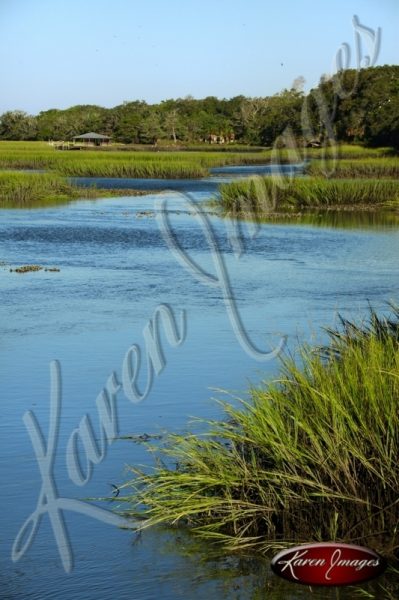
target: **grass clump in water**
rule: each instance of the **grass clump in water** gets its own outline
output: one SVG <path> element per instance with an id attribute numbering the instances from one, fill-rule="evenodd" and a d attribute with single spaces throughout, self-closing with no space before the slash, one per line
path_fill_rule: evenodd
<path id="1" fill-rule="evenodd" d="M 20 207 L 29 206 L 39 203 L 50 203 L 65 202 L 71 199 L 78 197 L 79 193 L 76 187 L 71 185 L 63 178 L 57 175 L 37 173 L 0 172 L 0 207 Z"/>
<path id="2" fill-rule="evenodd" d="M 284 178 L 279 178 L 272 176 L 264 177 L 260 176 L 220 185 L 220 199 L 219 204 L 227 216 L 248 217 L 271 213 L 276 211 L 297 209 L 353 207 L 357 208 L 367 207 L 371 208 L 384 206 L 391 208 L 397 207 L 399 203 L 399 181 L 373 179 L 369 180 L 327 179 L 322 177 Z"/>
<path id="3" fill-rule="evenodd" d="M 372 312 L 370 322 L 361 327 L 344 320 L 339 331 L 329 331 L 331 341 L 328 347 L 315 351 L 306 346 L 302 348 L 299 362 L 289 357 L 283 359 L 279 379 L 250 390 L 250 399 L 237 408 L 223 402 L 226 418 L 223 422 L 206 421 L 206 434 L 171 435 L 166 446 L 159 449 L 159 461 L 152 471 L 146 472 L 134 467 L 135 478 L 125 486 L 133 491 L 122 499 L 130 505 L 126 514 L 143 519 L 143 527 L 160 524 L 184 525 L 203 538 L 220 543 L 228 550 L 250 549 L 265 552 L 270 549 L 303 542 L 335 540 L 369 545 L 386 555 L 394 555 L 399 546 L 399 309 L 394 309 L 393 317 L 380 319 Z"/>
<path id="4" fill-rule="evenodd" d="M 113 196 L 142 195 L 146 192 L 132 190 L 102 189 L 94 186 L 88 187 L 79 187 L 68 182 L 66 178 L 56 174 L 46 173 L 27 173 L 12 171 L 0 172 L 0 208 L 33 208 L 66 203 L 73 200 L 86 198 L 91 199 Z"/>

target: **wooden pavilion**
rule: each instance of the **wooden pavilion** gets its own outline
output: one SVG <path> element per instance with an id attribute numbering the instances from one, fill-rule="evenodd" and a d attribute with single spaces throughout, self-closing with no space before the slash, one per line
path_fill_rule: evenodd
<path id="1" fill-rule="evenodd" d="M 93 132 L 89 132 L 84 134 L 72 137 L 74 143 L 82 144 L 90 146 L 99 146 L 106 145 L 110 143 L 110 137 Z"/>

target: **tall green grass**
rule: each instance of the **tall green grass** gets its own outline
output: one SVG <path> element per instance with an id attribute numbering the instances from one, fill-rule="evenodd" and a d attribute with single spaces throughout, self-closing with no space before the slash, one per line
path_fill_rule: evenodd
<path id="1" fill-rule="evenodd" d="M 192 178 L 207 176 L 210 168 L 231 165 L 241 165 L 300 162 L 307 158 L 320 158 L 325 156 L 354 157 L 370 157 L 385 156 L 391 149 L 373 149 L 351 146 L 341 146 L 327 149 L 319 148 L 312 149 L 300 148 L 296 151 L 285 149 L 275 151 L 271 149 L 263 150 L 256 148 L 251 152 L 249 148 L 227 152 L 221 149 L 206 148 L 206 150 L 154 151 L 107 149 L 72 151 L 59 151 L 43 142 L 8 142 L 0 141 L 0 169 L 42 169 L 68 176 L 171 178 Z"/>
<path id="2" fill-rule="evenodd" d="M 279 148 L 266 150 L 272 162 L 280 163 L 299 162 L 311 159 L 315 159 L 317 164 L 318 159 L 339 161 L 347 159 L 355 160 L 360 159 L 377 159 L 385 157 L 393 157 L 397 155 L 396 151 L 392 148 L 387 147 L 373 148 L 368 148 L 363 146 L 346 144 L 328 145 L 317 148 L 307 148 L 298 144 L 297 148 Z"/>
<path id="3" fill-rule="evenodd" d="M 247 179 L 243 179 L 219 186 L 220 198 L 219 204 L 228 216 L 249 217 L 259 216 L 281 210 L 351 206 L 352 207 L 378 207 L 385 206 L 390 208 L 399 206 L 399 181 L 374 179 L 370 180 L 330 179 L 319 177 L 278 178 L 273 176 L 267 177 L 255 177 Z"/>
<path id="4" fill-rule="evenodd" d="M 394 148 L 386 147 L 380 147 L 374 148 L 362 146 L 354 144 L 341 144 L 333 146 L 335 145 L 318 148 L 307 148 L 309 157 L 320 158 L 327 156 L 338 156 L 339 159 L 359 159 L 372 158 L 391 157 L 396 155 L 397 153 Z"/>
<path id="5" fill-rule="evenodd" d="M 69 176 L 168 178 L 194 178 L 208 176 L 210 167 L 241 164 L 267 164 L 270 160 L 270 152 L 252 152 L 178 151 L 174 152 L 166 151 L 112 151 L 102 150 L 58 151 L 48 145 L 36 143 L 0 142 L 0 169 L 43 169 Z"/>
<path id="6" fill-rule="evenodd" d="M 29 206 L 39 203 L 48 203 L 65 202 L 78 196 L 78 189 L 69 184 L 60 176 L 53 174 L 23 173 L 12 172 L 0 172 L 0 207 L 20 207 Z"/>
<path id="7" fill-rule="evenodd" d="M 225 419 L 221 422 L 205 421 L 207 430 L 204 434 L 170 435 L 165 446 L 157 449 L 157 463 L 151 471 L 133 467 L 134 479 L 125 485 L 126 515 L 140 519 L 141 528 L 162 524 L 186 526 L 201 537 L 220 544 L 228 550 L 254 550 L 265 552 L 270 549 L 303 542 L 336 540 L 369 545 L 388 555 L 393 554 L 399 543 L 399 309 L 389 318 L 380 319 L 372 312 L 369 324 L 359 327 L 342 319 L 342 329 L 329 332 L 331 341 L 328 347 L 315 351 L 306 346 L 302 348 L 298 360 L 284 356 L 278 378 L 250 391 L 250 399 L 237 408 L 224 402 Z"/>
<path id="8" fill-rule="evenodd" d="M 306 167 L 306 171 L 309 175 L 316 176 L 331 176 L 335 178 L 353 178 L 357 177 L 366 178 L 399 178 L 399 158 L 390 158 L 382 157 L 380 158 L 370 158 L 355 160 L 339 160 L 334 163 L 328 162 L 313 161 Z"/>
<path id="9" fill-rule="evenodd" d="M 94 187 L 86 187 L 82 188 L 71 184 L 63 177 L 57 174 L 45 173 L 32 173 L 10 172 L 4 171 L 0 173 L 0 208 L 31 208 L 62 203 L 81 198 L 96 198 L 105 196 L 124 195 L 140 195 L 144 192 L 136 192 L 133 190 L 105 190 Z"/>

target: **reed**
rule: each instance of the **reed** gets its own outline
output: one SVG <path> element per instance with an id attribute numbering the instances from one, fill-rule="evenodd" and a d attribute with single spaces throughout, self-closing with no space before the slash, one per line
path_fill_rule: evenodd
<path id="1" fill-rule="evenodd" d="M 393 555 L 399 544 L 399 461 L 399 309 L 394 307 L 391 317 L 379 318 L 372 312 L 369 322 L 360 327 L 342 319 L 342 327 L 329 331 L 330 344 L 316 350 L 303 346 L 297 361 L 287 356 L 282 359 L 281 372 L 278 378 L 250 391 L 250 401 L 242 401 L 238 408 L 227 402 L 222 403 L 225 413 L 224 421 L 204 421 L 205 434 L 170 435 L 165 445 L 151 450 L 156 452 L 157 462 L 151 471 L 131 467 L 135 478 L 124 485 L 125 494 L 121 500 L 128 516 L 139 519 L 139 528 L 162 524 L 188 527 L 196 534 L 229 550 L 252 550 L 266 552 L 270 549 L 303 542 L 335 540 L 369 545 L 386 555 Z"/>

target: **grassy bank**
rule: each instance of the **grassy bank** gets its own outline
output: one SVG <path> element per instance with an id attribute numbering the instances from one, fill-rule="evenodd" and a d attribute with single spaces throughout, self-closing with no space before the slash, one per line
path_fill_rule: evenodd
<path id="1" fill-rule="evenodd" d="M 357 160 L 372 159 L 391 158 L 397 155 L 396 151 L 392 148 L 387 147 L 369 148 L 357 145 L 343 144 L 316 148 L 308 148 L 301 146 L 295 149 L 281 148 L 283 149 L 270 149 L 266 151 L 269 155 L 271 160 L 276 163 L 296 162 L 300 162 L 304 160 L 315 160 L 316 164 L 321 160 L 326 161 Z"/>
<path id="2" fill-rule="evenodd" d="M 383 157 L 379 158 L 364 158 L 356 160 L 349 160 L 345 159 L 339 160 L 335 163 L 327 161 L 312 161 L 306 168 L 306 172 L 312 176 L 331 176 L 335 178 L 393 178 L 399 178 L 399 158 L 392 158 Z"/>
<path id="3" fill-rule="evenodd" d="M 341 158 L 373 158 L 385 156 L 392 152 L 389 148 L 374 149 L 344 145 L 332 148 L 299 148 L 298 152 L 287 149 L 277 150 L 256 148 L 251 153 L 250 148 L 227 152 L 225 148 L 215 149 L 210 147 L 199 151 L 195 149 L 174 151 L 135 150 L 106 148 L 75 151 L 58 151 L 44 142 L 2 142 L 0 144 L 0 169 L 41 169 L 69 176 L 168 178 L 193 178 L 207 176 L 210 168 L 233 165 L 242 165 L 299 162 L 307 158 L 322 158 L 327 155 Z"/>
<path id="4" fill-rule="evenodd" d="M 0 172 L 0 206 L 27 206 L 37 202 L 46 202 L 51 203 L 64 202 L 77 197 L 77 190 L 66 182 L 62 177 L 51 174 L 4 172 Z"/>
<path id="5" fill-rule="evenodd" d="M 391 556 L 399 544 L 399 461 L 399 310 L 389 319 L 379 319 L 373 313 L 369 323 L 360 328 L 344 320 L 339 331 L 330 331 L 331 345 L 316 352 L 307 347 L 302 348 L 298 362 L 286 357 L 282 361 L 281 373 L 276 380 L 250 390 L 250 400 L 235 409 L 228 403 L 224 403 L 225 421 L 207 423 L 207 434 L 170 435 L 165 446 L 158 449 L 156 466 L 149 473 L 132 467 L 135 478 L 125 486 L 128 515 L 141 519 L 143 527 L 160 524 L 179 525 L 189 528 L 198 535 L 231 550 L 247 549 L 265 552 L 269 549 L 303 542 L 337 540 L 367 545 Z"/>
<path id="6" fill-rule="evenodd" d="M 65 203 L 80 198 L 95 198 L 119 195 L 141 195 L 141 193 L 130 190 L 102 190 L 94 187 L 82 188 L 69 184 L 64 177 L 56 174 L 38 173 L 31 173 L 9 172 L 5 171 L 0 173 L 0 208 L 31 208 L 37 206 L 41 206 Z"/>
<path id="7" fill-rule="evenodd" d="M 220 186 L 220 199 L 219 203 L 227 216 L 234 216 L 248 218 L 265 215 L 278 211 L 283 211 L 330 207 L 339 208 L 346 207 L 384 207 L 394 208 L 399 207 L 399 181 L 372 179 L 368 180 L 330 179 L 319 177 L 293 178 L 286 178 L 282 180 L 271 176 L 244 179 Z"/>
<path id="8" fill-rule="evenodd" d="M 212 167 L 243 165 L 299 162 L 307 158 L 313 159 L 306 169 L 314 175 L 304 183 L 300 181 L 285 184 L 284 188 L 274 183 L 276 179 L 254 178 L 253 182 L 241 181 L 221 188 L 222 204 L 226 211 L 236 211 L 237 216 L 256 211 L 267 214 L 272 210 L 284 210 L 308 207 L 379 206 L 397 202 L 396 182 L 373 181 L 378 178 L 387 177 L 393 178 L 399 171 L 397 158 L 389 158 L 393 151 L 388 148 L 367 148 L 345 145 L 329 148 L 300 148 L 298 152 L 287 149 L 275 150 L 258 148 L 252 153 L 247 147 L 243 152 L 231 151 L 159 151 L 94 149 L 75 151 L 59 151 L 43 142 L 0 142 L 0 174 L 3 169 L 3 181 L 1 185 L 0 205 L 4 206 L 11 202 L 18 206 L 44 198 L 51 202 L 85 196 L 95 197 L 92 190 L 78 190 L 61 177 L 155 178 L 174 179 L 200 178 L 208 176 Z M 339 177 L 370 177 L 362 182 L 322 181 L 328 161 L 322 159 L 327 156 L 340 157 L 335 163 L 336 172 Z M 43 170 L 36 174 L 15 173 L 16 178 L 12 179 L 10 173 L 4 171 L 31 170 Z M 25 175 L 33 176 L 29 180 Z"/>
<path id="9" fill-rule="evenodd" d="M 44 143 L 0 142 L 0 169 L 41 169 L 68 176 L 116 177 L 147 178 L 195 178 L 207 176 L 210 168 L 227 165 L 268 163 L 270 159 L 270 152 L 252 152 L 180 151 L 173 152 L 167 151 L 127 151 L 115 150 L 111 151 L 103 150 L 59 151 Z"/>

